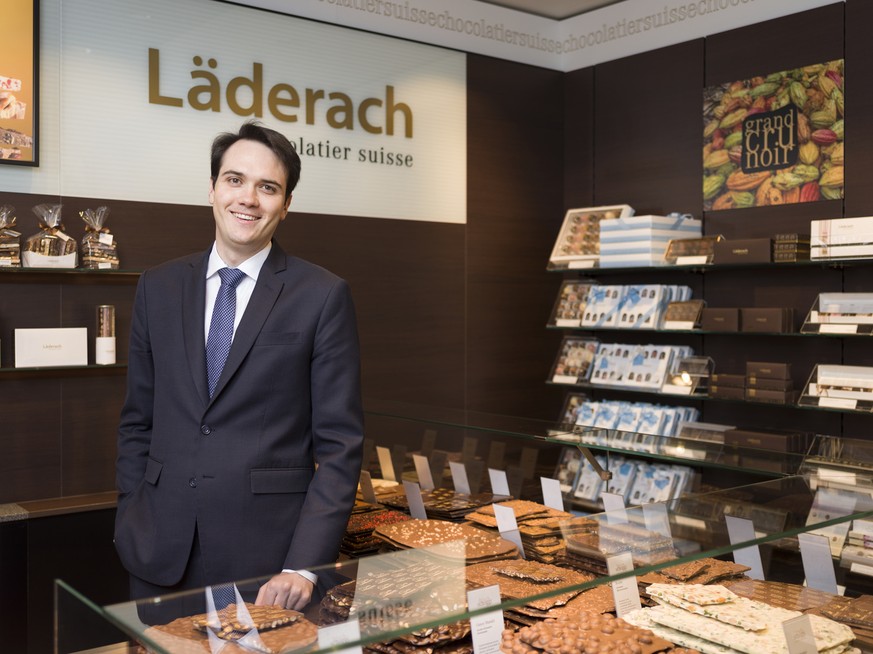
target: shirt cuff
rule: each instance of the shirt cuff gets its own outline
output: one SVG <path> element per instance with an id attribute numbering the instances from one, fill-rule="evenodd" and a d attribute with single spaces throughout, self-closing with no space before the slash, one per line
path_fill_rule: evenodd
<path id="1" fill-rule="evenodd" d="M 285 573 L 295 573 L 299 575 L 305 579 L 309 581 L 314 585 L 317 584 L 318 576 L 308 571 L 303 570 L 283 569 L 282 572 Z"/>

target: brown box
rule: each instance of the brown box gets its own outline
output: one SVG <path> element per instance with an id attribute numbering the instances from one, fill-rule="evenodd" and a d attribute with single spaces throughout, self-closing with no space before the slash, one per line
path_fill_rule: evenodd
<path id="1" fill-rule="evenodd" d="M 715 398 L 735 400 L 745 400 L 745 389 L 741 387 L 710 385 L 709 392 L 710 396 Z"/>
<path id="2" fill-rule="evenodd" d="M 744 388 L 746 384 L 746 376 L 742 374 L 716 373 L 712 373 L 710 380 L 711 385 L 715 385 L 725 387 L 729 387 Z"/>
<path id="3" fill-rule="evenodd" d="M 768 450 L 785 453 L 795 451 L 796 447 L 800 441 L 798 434 L 790 432 L 767 432 L 737 428 L 724 431 L 725 445 Z"/>
<path id="4" fill-rule="evenodd" d="M 763 263 L 772 262 L 772 238 L 756 238 L 754 239 L 740 239 L 717 242 L 714 247 L 714 256 L 713 263 L 718 264 Z"/>
<path id="5" fill-rule="evenodd" d="M 702 312 L 701 321 L 701 329 L 707 331 L 739 331 L 739 308 L 715 308 L 705 307 Z"/>
<path id="6" fill-rule="evenodd" d="M 789 379 L 773 379 L 753 376 L 747 379 L 747 387 L 759 390 L 766 390 L 785 391 L 792 390 L 793 386 L 793 380 Z"/>
<path id="7" fill-rule="evenodd" d="M 752 382 L 751 378 L 784 379 L 792 379 L 791 372 L 791 364 L 779 362 L 758 362 L 748 361 L 746 364 L 746 369 L 747 385 L 754 386 L 756 382 Z"/>
<path id="8" fill-rule="evenodd" d="M 740 309 L 740 331 L 747 332 L 770 333 L 789 333 L 793 331 L 793 309 L 784 307 L 763 308 L 753 307 Z"/>
<path id="9" fill-rule="evenodd" d="M 745 389 L 746 399 L 752 401 L 779 404 L 794 404 L 796 400 L 796 392 L 793 390 L 765 390 L 755 387 L 748 387 Z"/>

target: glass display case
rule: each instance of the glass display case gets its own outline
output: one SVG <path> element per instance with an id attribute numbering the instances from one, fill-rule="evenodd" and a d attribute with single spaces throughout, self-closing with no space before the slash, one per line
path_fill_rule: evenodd
<path id="1" fill-rule="evenodd" d="M 544 619 L 566 620 L 579 613 L 619 612 L 633 622 L 649 615 L 627 611 L 653 604 L 650 584 L 683 582 L 760 593 L 763 583 L 801 589 L 809 563 L 802 548 L 805 533 L 824 538 L 826 556 L 815 564 L 832 568 L 836 579 L 861 593 L 872 566 L 863 561 L 868 525 L 873 526 L 873 484 L 861 482 L 863 467 L 849 473 L 832 465 L 835 444 L 818 436 L 805 454 L 779 455 L 779 470 L 766 465 L 755 471 L 754 461 L 769 462 L 767 451 L 733 447 L 705 439 L 687 438 L 695 456 L 684 458 L 677 439 L 645 439 L 609 430 L 587 430 L 576 425 L 422 407 L 371 406 L 367 414 L 368 446 L 389 449 L 400 481 L 418 481 L 412 455 L 428 457 L 437 489 L 421 493 L 429 519 L 381 520 L 385 507 L 403 507 L 397 499 L 402 487 L 391 481 L 379 485 L 378 504 L 357 501 L 340 562 L 314 571 L 320 580 L 311 604 L 299 612 L 253 605 L 262 579 L 100 607 L 61 579 L 56 585 L 56 652 L 258 652 L 330 651 L 358 646 L 379 652 L 448 651 L 472 651 L 472 635 L 495 610 L 506 623 L 508 644 L 517 628 L 534 628 Z M 478 488 L 463 496 L 451 490 L 458 462 L 475 478 L 475 468 L 516 470 L 515 499 L 493 498 L 484 474 Z M 593 503 L 577 502 L 578 480 L 592 457 L 602 465 L 602 491 L 625 500 L 603 512 Z M 629 460 L 661 468 L 648 479 L 648 495 L 634 496 L 626 465 Z M 712 470 L 738 481 L 740 470 L 761 480 L 717 488 L 707 478 Z M 467 598 L 482 588 L 499 594 L 499 603 L 485 606 Z M 560 483 L 559 508 L 541 477 Z M 682 488 L 675 496 L 657 492 L 662 479 Z M 505 508 L 513 509 L 515 529 L 498 522 Z M 373 479 L 383 479 L 374 456 L 365 464 Z M 852 561 L 843 561 L 843 549 L 858 546 Z M 736 533 L 731 520 L 741 520 L 750 530 Z M 822 605 L 837 594 L 819 590 Z M 749 565 L 748 552 L 755 552 L 759 564 Z"/>

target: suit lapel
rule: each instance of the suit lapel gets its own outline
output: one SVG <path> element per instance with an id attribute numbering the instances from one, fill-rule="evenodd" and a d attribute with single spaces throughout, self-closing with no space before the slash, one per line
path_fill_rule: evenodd
<path id="1" fill-rule="evenodd" d="M 286 269 L 286 255 L 274 241 L 270 252 L 260 271 L 257 282 L 244 314 L 234 336 L 230 352 L 215 389 L 212 400 L 217 398 L 226 384 L 233 376 L 249 352 L 274 306 L 285 284 L 275 275 Z M 203 377 L 205 381 L 205 362 Z"/>
<path id="2" fill-rule="evenodd" d="M 204 322 L 205 304 L 205 274 L 209 255 L 208 251 L 198 262 L 191 265 L 191 272 L 183 282 L 182 305 L 184 348 L 187 358 L 194 385 L 200 398 L 206 404 L 209 398 L 208 394 L 205 352 Z"/>

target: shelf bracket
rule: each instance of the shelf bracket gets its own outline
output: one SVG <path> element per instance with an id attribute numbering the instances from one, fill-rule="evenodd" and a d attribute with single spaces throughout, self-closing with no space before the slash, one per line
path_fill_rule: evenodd
<path id="1" fill-rule="evenodd" d="M 577 444 L 576 446 L 595 471 L 602 481 L 608 481 L 612 479 L 612 472 L 604 469 L 597 460 L 588 447 Z"/>

